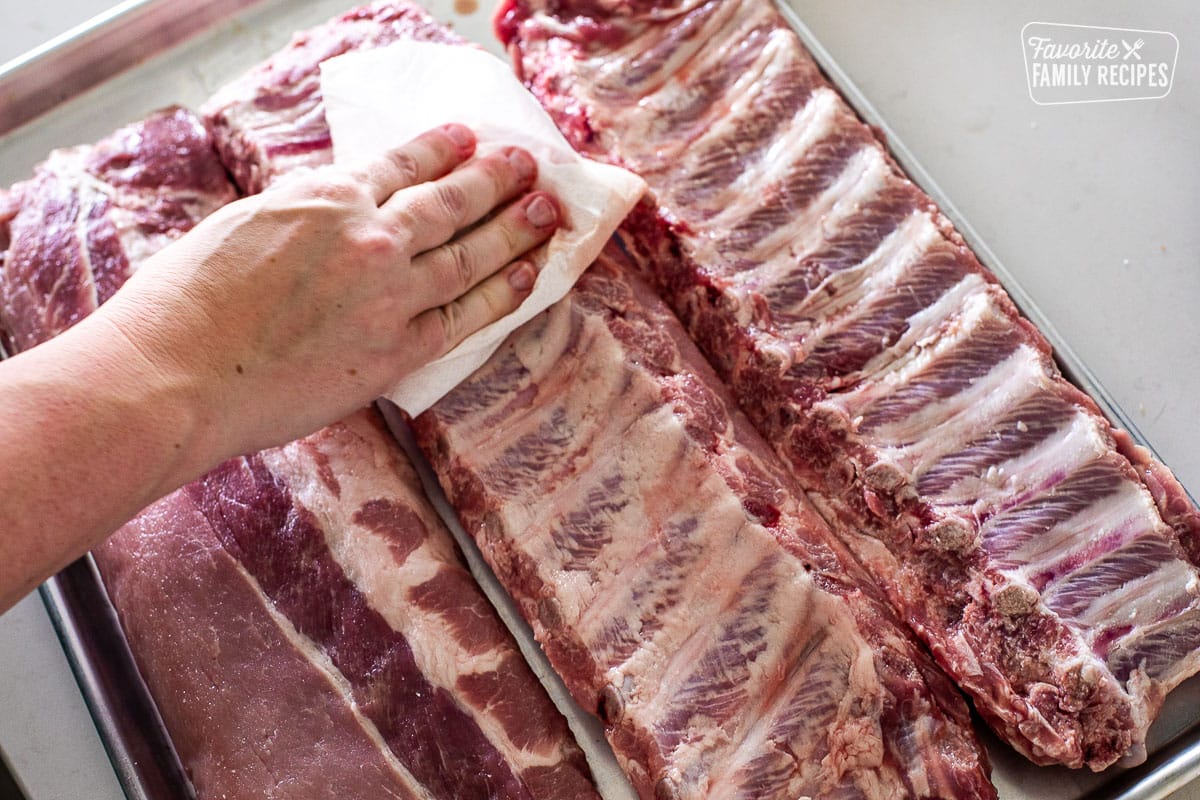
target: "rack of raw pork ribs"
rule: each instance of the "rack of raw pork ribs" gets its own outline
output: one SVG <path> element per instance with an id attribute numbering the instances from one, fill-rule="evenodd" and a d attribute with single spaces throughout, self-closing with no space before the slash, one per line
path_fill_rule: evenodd
<path id="1" fill-rule="evenodd" d="M 496 21 L 519 75 L 579 151 L 643 175 L 651 191 L 568 297 L 514 333 L 480 370 L 411 425 L 451 504 L 580 707 L 599 716 L 621 766 L 641 798 L 985 798 L 997 795 L 963 695 L 1001 739 L 1036 763 L 1098 769 L 1139 756 L 1165 694 L 1200 668 L 1200 517 L 1175 479 L 1059 374 L 1046 341 L 825 78 L 768 0 L 602 3 L 585 0 L 507 0 Z M 466 568 L 409 462 L 371 409 L 294 443 L 232 460 L 145 510 L 93 554 L 135 657 L 198 797 L 597 798 L 590 771 L 567 726 Z M 92 145 L 53 152 L 29 180 L 0 195 L 1 317 L 9 346 L 23 350 L 60 332 L 109 298 L 143 259 L 240 194 L 258 192 L 287 171 L 332 160 L 317 67 L 323 58 L 404 38 L 464 43 L 415 5 L 382 1 L 301 34 L 270 60 L 217 93 L 199 113 L 167 108 Z"/>

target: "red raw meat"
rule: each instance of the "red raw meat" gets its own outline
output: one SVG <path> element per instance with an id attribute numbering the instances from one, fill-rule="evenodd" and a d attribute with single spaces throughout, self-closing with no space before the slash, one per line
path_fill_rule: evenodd
<path id="1" fill-rule="evenodd" d="M 33 179 L 14 186 L 0 201 L 0 321 L 14 350 L 24 350 L 65 330 L 109 298 L 142 261 L 187 231 L 203 218 L 236 196 L 202 123 L 188 110 L 170 107 L 126 127 L 94 145 L 55 150 L 36 170 Z"/>
<path id="2" fill-rule="evenodd" d="M 462 45 L 466 41 L 428 15 L 421 7 L 413 3 L 385 0 L 349 11 L 326 24 L 297 34 L 289 45 L 262 64 L 218 91 L 201 109 L 223 159 L 240 188 L 248 194 L 258 193 L 279 176 L 298 167 L 314 167 L 332 163 L 332 142 L 325 118 L 320 82 L 319 62 L 349 51 L 371 49 L 405 39 Z"/>
<path id="3" fill-rule="evenodd" d="M 886 601 L 810 506 L 765 442 L 751 429 L 671 312 L 641 283 L 603 256 L 563 300 L 514 333 L 481 370 L 414 421 L 421 442 L 464 525 L 513 597 L 580 706 L 601 715 L 618 757 L 642 798 L 954 798 L 995 797 L 984 752 L 974 736 L 963 700 L 894 615 Z"/>
<path id="4" fill-rule="evenodd" d="M 289 798 L 401 796 L 415 798 L 597 798 L 582 753 L 504 626 L 462 563 L 452 538 L 424 496 L 418 477 L 374 410 L 365 410 L 302 440 L 229 462 L 150 507 L 96 550 L 96 557 L 135 657 L 200 798 L 238 796 L 285 784 Z"/>
<path id="5" fill-rule="evenodd" d="M 496 21 L 521 76 L 582 153 L 627 167 L 646 178 L 654 196 L 626 221 L 624 241 L 653 278 L 759 429 L 766 435 L 845 542 L 883 585 L 896 607 L 1002 736 L 1036 762 L 1102 768 L 1129 754 L 1141 756 L 1145 733 L 1168 691 L 1200 668 L 1200 579 L 1180 545 L 1197 555 L 1200 516 L 1172 475 L 1102 417 L 1092 401 L 1061 378 L 1044 337 L 1024 318 L 926 195 L 901 173 L 877 139 L 827 81 L 768 0 L 609 3 L 602 0 L 507 0 Z"/>

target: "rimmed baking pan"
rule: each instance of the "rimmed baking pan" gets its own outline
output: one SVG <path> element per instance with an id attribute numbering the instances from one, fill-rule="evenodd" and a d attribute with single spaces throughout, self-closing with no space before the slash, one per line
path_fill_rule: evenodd
<path id="1" fill-rule="evenodd" d="M 214 90 L 281 47 L 294 31 L 323 22 L 353 4 L 348 0 L 199 0 L 184 5 L 164 0 L 133 0 L 0 68 L 0 186 L 23 179 L 50 148 L 95 140 L 159 107 L 175 103 L 198 107 Z M 46 583 L 40 591 L 122 786 L 130 799 L 149 800 L 191 797 L 191 789 L 133 661 L 91 559 L 86 557 Z M 1150 759 L 1136 768 L 1096 774 L 1033 766 L 985 733 L 995 767 L 994 779 L 1004 800 L 1158 800 L 1200 777 L 1200 679 L 1192 679 L 1172 694 L 1149 737 Z M 828 75 L 864 119 L 884 133 L 892 151 L 909 175 L 940 205 L 984 263 L 999 277 L 1018 305 L 1050 339 L 1063 372 L 1094 398 L 1103 411 L 1142 445 L 1150 444 L 981 238 L 788 3 L 782 10 Z M 589 741 L 585 742 L 606 798 L 629 797 L 593 721 L 582 718 L 553 676 L 546 676 L 552 694 Z M 513 628 L 527 655 L 537 662 L 539 652 L 526 627 L 519 625 L 502 591 L 440 497 L 436 503 L 462 544 L 474 571 Z M 426 0 L 429 11 L 467 36 L 500 53 L 490 31 L 489 8 L 467 10 L 474 3 Z M 420 465 L 433 494 L 439 494 L 427 465 Z M 533 666 L 540 676 L 549 672 L 543 660 Z"/>

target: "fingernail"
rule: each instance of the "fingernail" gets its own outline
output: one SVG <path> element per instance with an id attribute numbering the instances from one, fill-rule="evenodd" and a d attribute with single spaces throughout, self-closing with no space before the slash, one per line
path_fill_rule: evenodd
<path id="1" fill-rule="evenodd" d="M 539 228 L 549 227 L 558 221 L 558 211 L 554 203 L 543 195 L 536 195 L 527 205 L 525 209 L 525 215 L 530 223 Z"/>
<path id="2" fill-rule="evenodd" d="M 521 294 L 530 291 L 534 284 L 536 277 L 536 273 L 533 265 L 527 262 L 522 262 L 509 271 L 508 280 L 513 289 Z"/>
<path id="3" fill-rule="evenodd" d="M 536 173 L 537 168 L 534 160 L 527 152 L 518 148 L 508 150 L 507 157 L 510 164 L 522 180 L 527 180 L 533 177 Z"/>
<path id="4" fill-rule="evenodd" d="M 475 137 L 471 130 L 459 123 L 443 125 L 443 130 L 453 141 L 460 151 L 469 152 L 473 150 L 475 143 Z"/>

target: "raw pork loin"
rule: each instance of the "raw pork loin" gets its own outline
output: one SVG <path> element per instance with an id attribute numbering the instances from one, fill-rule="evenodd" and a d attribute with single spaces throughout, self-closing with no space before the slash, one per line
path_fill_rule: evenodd
<path id="1" fill-rule="evenodd" d="M 975 738 L 962 698 L 893 614 L 882 595 L 807 503 L 769 447 L 749 426 L 670 311 L 641 283 L 602 256 L 565 299 L 518 330 L 478 372 L 414 422 L 421 442 L 462 521 L 530 623 L 556 669 L 583 708 L 597 712 L 607 724 L 608 738 L 642 798 L 687 799 L 994 797 L 985 754 Z"/>
<path id="2" fill-rule="evenodd" d="M 171 107 L 120 130 L 96 144 L 53 151 L 30 180 L 16 185 L 0 201 L 0 320 L 12 350 L 24 350 L 65 330 L 107 300 L 143 260 L 194 226 L 203 217 L 235 198 L 235 192 L 200 120 L 188 110 Z"/>
<path id="3" fill-rule="evenodd" d="M 297 34 L 285 49 L 216 93 L 201 109 L 224 161 L 240 188 L 248 194 L 258 193 L 279 176 L 298 167 L 316 167 L 332 162 L 332 139 L 325 119 L 319 67 L 320 62 L 345 52 L 380 47 L 404 38 L 457 45 L 466 42 L 413 3 L 385 1 L 354 9 L 321 26 Z"/>
<path id="4" fill-rule="evenodd" d="M 586 764 L 558 711 L 523 659 L 515 643 L 461 561 L 451 537 L 423 494 L 417 474 L 373 410 L 365 410 L 302 440 L 231 461 L 150 507 L 96 550 L 96 558 L 140 668 L 200 797 L 375 798 L 597 798 Z"/>
<path id="5" fill-rule="evenodd" d="M 521 75 L 581 152 L 628 167 L 646 178 L 655 197 L 627 221 L 625 238 L 760 430 L 769 438 L 845 541 L 881 582 L 899 610 L 1001 735 L 1036 762 L 1102 768 L 1131 752 L 1136 758 L 1165 694 L 1200 667 L 1200 581 L 1175 536 L 1196 556 L 1200 517 L 1171 473 L 1103 419 L 1093 402 L 1060 376 L 1045 339 L 1018 311 L 925 194 L 901 174 L 871 130 L 854 116 L 768 0 L 607 3 L 590 0 L 509 0 L 496 20 Z"/>

